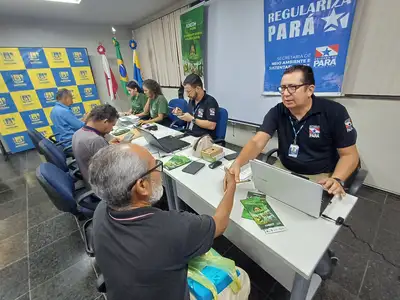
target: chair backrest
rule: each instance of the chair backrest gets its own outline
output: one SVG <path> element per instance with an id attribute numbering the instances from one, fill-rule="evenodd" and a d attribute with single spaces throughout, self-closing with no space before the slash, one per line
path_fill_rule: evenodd
<path id="1" fill-rule="evenodd" d="M 216 138 L 219 140 L 224 140 L 226 135 L 227 128 L 228 122 L 228 113 L 226 109 L 221 107 L 219 109 L 218 115 L 218 119 L 216 127 Z"/>
<path id="2" fill-rule="evenodd" d="M 78 214 L 77 205 L 74 198 L 74 194 L 75 190 L 74 183 L 71 177 L 66 173 L 62 170 L 57 167 L 51 163 L 47 162 L 39 165 L 36 170 L 36 176 L 40 184 L 46 192 L 53 204 L 61 211 L 68 212 L 74 214 Z"/>
<path id="3" fill-rule="evenodd" d="M 30 138 L 35 147 L 38 151 L 39 153 L 43 155 L 43 154 L 40 148 L 39 147 L 39 142 L 44 139 L 44 136 L 37 131 L 38 130 L 32 129 L 28 129 L 28 131 L 27 131 Z"/>
<path id="4" fill-rule="evenodd" d="M 39 147 L 45 157 L 47 161 L 53 164 L 65 172 L 68 172 L 68 167 L 66 161 L 66 157 L 63 151 L 58 147 L 50 141 L 46 139 L 42 139 L 39 143 Z"/>
<path id="5" fill-rule="evenodd" d="M 184 99 L 177 98 L 169 101 L 169 106 L 174 108 L 177 107 L 181 109 L 184 113 L 188 112 L 188 102 Z M 186 122 L 181 120 L 176 116 L 172 114 L 172 110 L 170 107 L 170 111 L 168 115 L 169 119 L 173 122 L 176 121 L 178 121 L 174 124 L 180 127 L 181 126 L 185 126 L 186 124 Z"/>

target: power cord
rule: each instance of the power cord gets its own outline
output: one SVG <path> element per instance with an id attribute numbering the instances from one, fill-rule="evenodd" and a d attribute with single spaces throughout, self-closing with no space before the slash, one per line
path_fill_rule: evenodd
<path id="1" fill-rule="evenodd" d="M 324 214 L 322 214 L 321 217 L 322 217 L 328 221 L 334 222 L 335 224 L 339 226 L 340 225 L 345 227 L 349 229 L 352 234 L 353 234 L 354 238 L 365 244 L 369 247 L 370 251 L 381 256 L 384 261 L 385 261 L 394 267 L 400 269 L 400 265 L 397 264 L 393 262 L 386 258 L 384 254 L 373 249 L 373 247 L 366 241 L 358 237 L 357 235 L 351 227 L 350 225 L 344 223 L 344 218 L 340 217 L 339 216 L 336 220 Z M 400 275 L 398 279 L 400 280 Z"/>

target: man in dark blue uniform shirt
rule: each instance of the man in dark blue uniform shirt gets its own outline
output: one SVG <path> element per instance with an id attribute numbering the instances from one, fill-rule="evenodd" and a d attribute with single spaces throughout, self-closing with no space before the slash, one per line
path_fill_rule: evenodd
<path id="1" fill-rule="evenodd" d="M 183 83 L 184 87 L 187 94 L 190 99 L 189 104 L 189 112 L 183 114 L 179 108 L 174 108 L 174 113 L 181 119 L 187 122 L 187 132 L 191 135 L 198 137 L 208 133 L 212 138 L 216 138 L 215 130 L 216 128 L 218 118 L 219 106 L 215 98 L 207 94 L 203 88 L 203 84 L 201 78 L 195 74 L 189 74 Z"/>
<path id="2" fill-rule="evenodd" d="M 350 117 L 345 107 L 336 102 L 314 96 L 315 82 L 313 71 L 311 67 L 302 65 L 295 65 L 285 70 L 281 83 L 278 89 L 282 96 L 282 101 L 268 112 L 256 135 L 248 142 L 230 169 L 231 173 L 236 175 L 236 179 L 239 180 L 240 168 L 250 160 L 255 158 L 259 155 L 273 135 L 277 130 L 279 146 L 277 166 L 284 168 L 296 173 L 303 174 L 321 184 L 331 194 L 344 196 L 343 183 L 352 174 L 359 164 L 359 156 L 356 146 L 357 134 Z"/>

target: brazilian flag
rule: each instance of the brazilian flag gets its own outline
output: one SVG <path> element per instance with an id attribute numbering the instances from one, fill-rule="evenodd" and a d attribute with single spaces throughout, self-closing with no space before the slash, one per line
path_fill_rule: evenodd
<path id="1" fill-rule="evenodd" d="M 113 38 L 113 43 L 116 49 L 116 53 L 119 71 L 120 79 L 120 81 L 126 95 L 129 95 L 126 85 L 128 82 L 129 81 L 126 68 L 124 64 L 124 63 L 120 49 L 120 44 L 114 36 Z"/>

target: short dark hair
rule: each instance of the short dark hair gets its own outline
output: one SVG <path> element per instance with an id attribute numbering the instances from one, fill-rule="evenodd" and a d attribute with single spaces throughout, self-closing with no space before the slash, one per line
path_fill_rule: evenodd
<path id="1" fill-rule="evenodd" d="M 58 101 L 62 100 L 65 96 L 69 96 L 72 97 L 72 95 L 71 91 L 65 88 L 61 89 L 60 88 L 57 92 L 56 96 L 56 100 Z"/>
<path id="2" fill-rule="evenodd" d="M 284 75 L 299 71 L 302 72 L 303 76 L 303 83 L 306 84 L 311 85 L 315 85 L 315 80 L 313 70 L 310 66 L 304 65 L 293 65 L 285 70 L 283 75 Z"/>
<path id="3" fill-rule="evenodd" d="M 155 96 L 156 97 L 163 94 L 162 93 L 161 87 L 158 82 L 152 79 L 147 79 L 143 82 L 143 86 L 144 86 L 154 94 Z"/>
<path id="4" fill-rule="evenodd" d="M 185 80 L 184 79 L 183 85 L 190 85 L 194 88 L 199 87 L 203 88 L 203 83 L 200 76 L 196 74 L 192 73 L 193 74 L 188 75 Z"/>
<path id="5" fill-rule="evenodd" d="M 178 90 L 178 98 L 180 99 L 184 99 L 184 89 L 183 85 L 181 85 Z"/>
<path id="6" fill-rule="evenodd" d="M 109 104 L 105 104 L 103 105 L 99 105 L 92 109 L 87 118 L 87 120 L 96 121 L 108 120 L 109 121 L 115 121 L 119 116 L 117 111 L 114 107 Z"/>
<path id="7" fill-rule="evenodd" d="M 143 93 L 143 90 L 136 81 L 129 81 L 126 85 L 128 88 L 132 89 L 136 89 L 139 93 Z"/>

